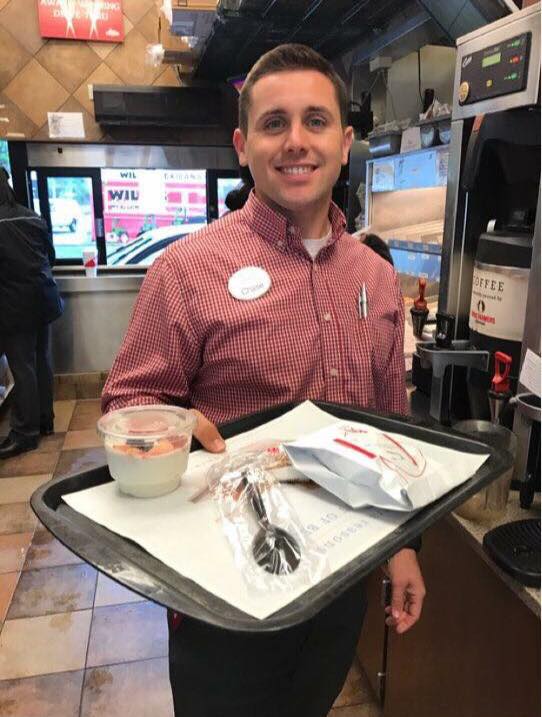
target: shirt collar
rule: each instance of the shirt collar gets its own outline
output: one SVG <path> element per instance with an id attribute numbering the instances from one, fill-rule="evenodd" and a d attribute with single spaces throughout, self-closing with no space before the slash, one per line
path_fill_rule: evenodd
<path id="1" fill-rule="evenodd" d="M 281 214 L 275 211 L 256 196 L 254 190 L 252 190 L 247 201 L 241 211 L 249 225 L 266 240 L 282 249 L 288 244 L 295 244 L 300 247 L 302 246 L 301 237 L 299 229 L 293 225 Z M 327 245 L 333 244 L 344 232 L 346 227 L 346 220 L 344 215 L 334 202 L 330 202 L 329 218 L 331 226 L 331 237 Z"/>

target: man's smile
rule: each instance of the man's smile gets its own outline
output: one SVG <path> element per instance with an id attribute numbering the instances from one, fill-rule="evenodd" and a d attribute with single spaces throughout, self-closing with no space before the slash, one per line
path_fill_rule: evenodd
<path id="1" fill-rule="evenodd" d="M 302 175 L 306 175 L 310 174 L 316 170 L 318 166 L 311 164 L 297 164 L 293 165 L 280 165 L 275 168 L 283 174 L 291 176 Z"/>

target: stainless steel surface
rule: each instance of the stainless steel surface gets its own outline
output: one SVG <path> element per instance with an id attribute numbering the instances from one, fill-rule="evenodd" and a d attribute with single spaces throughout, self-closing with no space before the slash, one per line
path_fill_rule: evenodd
<path id="1" fill-rule="evenodd" d="M 528 393 L 523 393 L 516 396 L 512 399 L 513 404 L 516 408 L 516 412 L 523 416 L 532 422 L 541 422 L 541 415 L 540 398 Z"/>
<path id="2" fill-rule="evenodd" d="M 64 276 L 58 275 L 55 271 L 55 279 L 63 296 L 74 293 L 89 293 L 108 292 L 139 291 L 143 280 L 144 276 L 131 275 L 125 276 L 120 275 L 110 276 L 87 277 L 83 274 L 75 276 L 69 275 Z"/>
<path id="3" fill-rule="evenodd" d="M 541 234 L 541 201 L 539 192 L 538 202 L 533 241 L 533 246 L 531 270 L 529 278 L 527 305 L 528 309 L 526 313 L 521 355 L 521 366 L 528 348 L 540 355 L 541 348 L 541 258 L 540 254 Z M 513 429 L 518 437 L 518 450 L 514 476 L 515 480 L 524 480 L 526 475 L 532 427 L 530 421 L 517 409 L 514 416 Z M 526 392 L 526 387 L 518 382 L 518 393 Z"/>
<path id="4" fill-rule="evenodd" d="M 229 147 L 165 146 L 77 144 L 28 143 L 27 148 L 29 167 L 125 168 L 147 168 L 156 169 L 160 168 L 205 169 L 239 169 L 237 157 L 233 149 Z"/>
<path id="5" fill-rule="evenodd" d="M 443 242 L 441 260 L 441 271 L 439 293 L 439 311 L 456 316 L 454 339 L 458 337 L 458 326 L 462 320 L 467 323 L 470 304 L 470 296 L 472 281 L 472 258 L 464 256 L 465 238 L 465 224 L 469 197 L 464 197 L 460 190 L 461 155 L 464 121 L 452 121 L 452 133 L 450 145 Z M 469 264 L 464 271 L 463 261 Z"/>
<path id="6" fill-rule="evenodd" d="M 536 104 L 539 98 L 540 86 L 540 4 L 538 3 L 483 27 L 457 39 L 457 59 L 455 75 L 452 115 L 453 119 L 461 119 L 491 112 L 496 112 L 512 108 Z M 531 32 L 531 45 L 527 84 L 525 90 L 463 106 L 459 104 L 458 97 L 462 62 L 464 57 L 524 32 Z"/>
<path id="7" fill-rule="evenodd" d="M 54 370 L 56 374 L 106 371 L 110 369 L 125 334 L 136 298 L 144 276 L 108 276 L 92 278 L 81 276 L 60 276 L 56 273 L 56 279 L 65 303 L 64 314 L 52 324 L 52 347 Z"/>

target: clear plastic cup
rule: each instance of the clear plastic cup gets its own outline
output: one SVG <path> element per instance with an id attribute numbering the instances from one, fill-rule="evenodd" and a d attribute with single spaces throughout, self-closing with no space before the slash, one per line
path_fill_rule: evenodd
<path id="1" fill-rule="evenodd" d="M 505 512 L 508 500 L 513 471 L 513 464 L 501 476 L 477 493 L 456 509 L 457 514 L 472 521 L 490 524 L 502 517 Z M 517 438 L 515 434 L 505 427 L 481 420 L 466 420 L 457 423 L 452 426 L 454 430 L 468 435 L 475 439 L 496 447 L 505 449 L 515 458 L 517 447 Z"/>
<path id="2" fill-rule="evenodd" d="M 177 488 L 187 467 L 192 435 L 196 422 L 195 416 L 187 410 L 173 406 L 155 405 L 143 405 L 116 410 L 102 416 L 97 423 L 97 429 L 104 442 L 110 474 L 116 480 L 121 491 L 130 495 L 144 498 L 155 497 L 169 493 Z"/>

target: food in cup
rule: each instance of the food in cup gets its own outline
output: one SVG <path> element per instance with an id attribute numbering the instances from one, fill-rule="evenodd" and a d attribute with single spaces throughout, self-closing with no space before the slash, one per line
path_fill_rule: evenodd
<path id="1" fill-rule="evenodd" d="M 171 492 L 178 487 L 187 466 L 192 434 L 196 420 L 194 415 L 187 410 L 173 406 L 149 405 L 124 408 L 104 415 L 98 422 L 98 432 L 103 437 L 110 474 L 117 482 L 120 490 L 127 494 L 138 497 L 156 497 Z"/>

